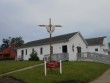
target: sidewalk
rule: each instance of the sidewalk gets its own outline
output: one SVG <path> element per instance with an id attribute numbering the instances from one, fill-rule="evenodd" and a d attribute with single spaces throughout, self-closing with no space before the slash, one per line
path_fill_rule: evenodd
<path id="1" fill-rule="evenodd" d="M 110 83 L 110 69 L 108 70 L 101 76 L 95 80 L 91 82 L 88 83 Z"/>
<path id="2" fill-rule="evenodd" d="M 44 63 L 40 64 L 39 64 L 32 66 L 27 67 L 20 69 L 9 72 L 2 74 L 0 74 L 0 76 L 8 75 L 9 74 L 21 71 L 29 69 L 43 65 Z"/>

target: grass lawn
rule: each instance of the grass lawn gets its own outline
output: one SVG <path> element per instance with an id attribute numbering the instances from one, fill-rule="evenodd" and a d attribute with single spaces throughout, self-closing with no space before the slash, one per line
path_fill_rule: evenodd
<path id="1" fill-rule="evenodd" d="M 1 74 L 11 71 L 22 68 L 34 65 L 41 63 L 41 61 L 37 62 L 38 61 L 0 61 L 0 74 Z"/>
<path id="2" fill-rule="evenodd" d="M 52 83 L 60 81 L 73 80 L 88 81 L 94 80 L 94 79 L 98 77 L 105 71 L 110 68 L 110 65 L 98 63 L 92 62 L 63 62 L 63 73 L 61 76 L 59 73 L 59 69 L 53 69 L 53 70 L 51 73 L 49 69 L 48 68 L 48 73 L 46 77 L 44 75 L 44 66 L 42 66 L 38 67 L 23 71 L 18 72 L 11 74 L 11 75 L 15 77 L 23 80 L 27 82 L 28 83 Z"/>

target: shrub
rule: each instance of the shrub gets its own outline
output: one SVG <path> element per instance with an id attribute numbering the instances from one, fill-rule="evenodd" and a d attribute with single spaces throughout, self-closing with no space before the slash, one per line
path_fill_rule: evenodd
<path id="1" fill-rule="evenodd" d="M 35 51 L 33 51 L 30 55 L 29 61 L 39 61 L 39 57 L 37 56 L 37 52 Z"/>

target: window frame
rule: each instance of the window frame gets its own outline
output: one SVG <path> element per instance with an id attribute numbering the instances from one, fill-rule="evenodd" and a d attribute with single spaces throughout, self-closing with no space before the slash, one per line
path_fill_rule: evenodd
<path id="1" fill-rule="evenodd" d="M 95 52 L 98 52 L 98 48 L 95 48 Z"/>

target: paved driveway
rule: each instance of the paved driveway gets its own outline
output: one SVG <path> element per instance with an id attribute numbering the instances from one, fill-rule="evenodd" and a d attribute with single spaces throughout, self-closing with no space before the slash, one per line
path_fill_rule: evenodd
<path id="1" fill-rule="evenodd" d="M 110 83 L 110 69 L 108 70 L 101 76 L 95 80 L 89 83 Z"/>

